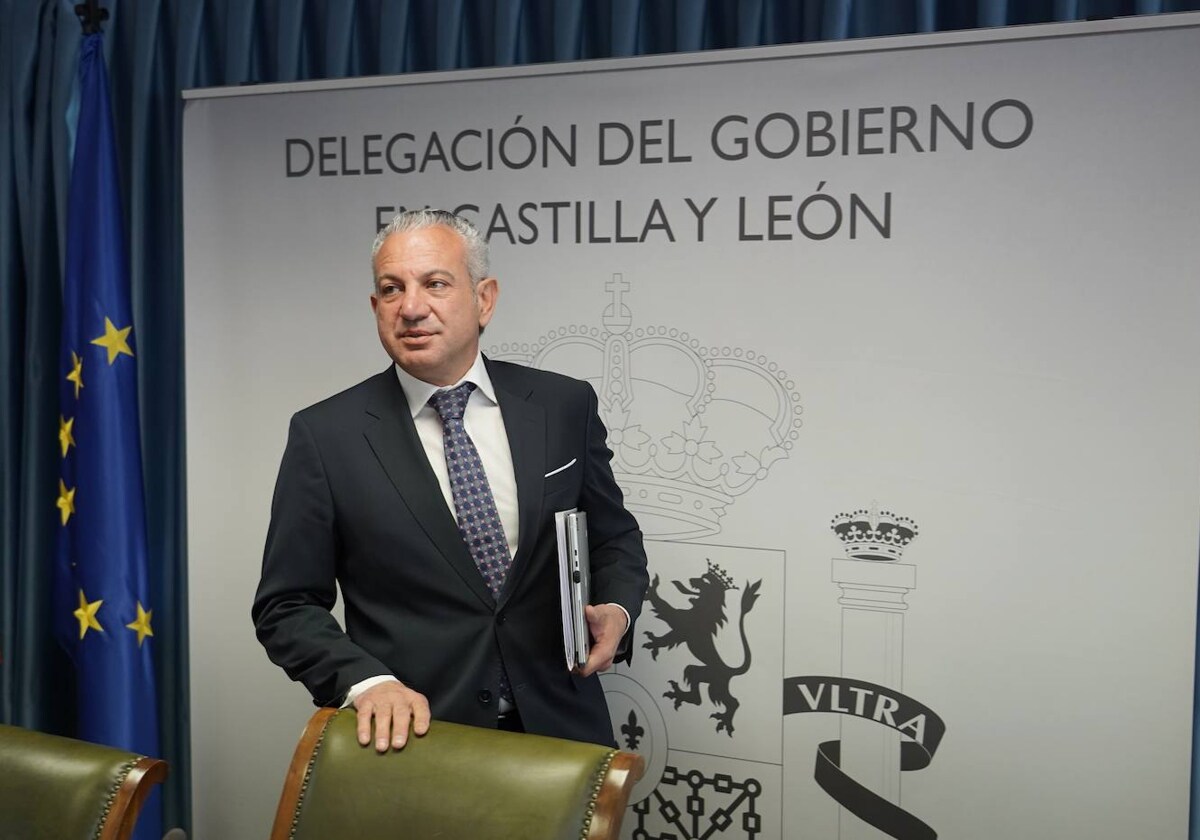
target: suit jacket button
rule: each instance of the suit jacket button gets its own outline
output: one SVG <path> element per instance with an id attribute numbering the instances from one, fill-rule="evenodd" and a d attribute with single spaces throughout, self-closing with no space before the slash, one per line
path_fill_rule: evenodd
<path id="1" fill-rule="evenodd" d="M 490 704 L 492 700 L 492 695 L 490 691 L 486 689 L 483 689 L 478 692 L 477 698 L 480 703 L 485 706 Z"/>
<path id="2" fill-rule="evenodd" d="M 496 623 L 499 625 L 503 625 L 506 621 L 506 616 L 503 612 L 496 617 Z"/>

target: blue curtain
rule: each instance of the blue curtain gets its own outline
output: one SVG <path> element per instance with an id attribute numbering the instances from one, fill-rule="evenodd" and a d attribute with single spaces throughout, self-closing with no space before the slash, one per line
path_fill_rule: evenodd
<path id="1" fill-rule="evenodd" d="M 181 89 L 702 50 L 1195 10 L 1200 0 L 624 0 L 101 0 L 110 12 L 105 35 L 131 262 L 134 318 L 139 337 L 138 374 L 159 697 L 162 755 L 172 764 L 163 802 L 166 825 L 190 826 L 189 736 L 183 385 L 180 157 Z M 74 718 L 69 662 L 54 641 L 51 602 L 57 487 L 57 390 L 68 158 L 80 26 L 73 13 L 74 0 L 0 0 L 0 616 L 0 721 L 70 735 Z"/>

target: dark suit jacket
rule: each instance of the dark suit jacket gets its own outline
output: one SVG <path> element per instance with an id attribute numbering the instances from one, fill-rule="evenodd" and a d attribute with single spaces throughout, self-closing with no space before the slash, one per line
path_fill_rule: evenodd
<path id="1" fill-rule="evenodd" d="M 554 512 L 575 507 L 588 512 L 593 603 L 619 602 L 636 620 L 648 580 L 642 536 L 613 477 L 594 390 L 586 383 L 544 371 L 487 360 L 512 452 L 519 504 L 519 545 L 499 600 L 492 597 L 462 540 L 416 433 L 406 399 L 393 368 L 294 415 L 275 490 L 260 583 L 252 611 L 257 634 L 272 661 L 306 686 L 318 705 L 338 705 L 355 682 L 387 672 L 428 697 L 435 718 L 483 726 L 496 726 L 500 656 L 504 663 L 524 725 L 529 732 L 610 744 L 613 735 L 599 679 L 574 676 L 566 670 L 561 629 Z M 336 599 L 335 578 L 345 601 L 345 633 L 329 613 Z M 632 626 L 622 645 L 627 659 Z"/>

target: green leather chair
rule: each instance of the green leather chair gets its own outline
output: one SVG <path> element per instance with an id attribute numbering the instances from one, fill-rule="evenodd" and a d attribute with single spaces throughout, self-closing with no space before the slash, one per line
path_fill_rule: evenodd
<path id="1" fill-rule="evenodd" d="M 142 804 L 155 785 L 167 778 L 167 762 L 95 744 L 46 734 L 12 726 L 0 725 L 0 840 L 129 840 Z"/>
<path id="2" fill-rule="evenodd" d="M 645 770 L 642 757 L 597 745 L 434 721 L 425 737 L 411 737 L 404 749 L 380 754 L 357 743 L 355 712 L 324 708 L 314 713 L 295 751 L 276 814 L 271 840 L 332 840 L 336 838 L 410 840 L 616 840 L 630 792 Z"/>

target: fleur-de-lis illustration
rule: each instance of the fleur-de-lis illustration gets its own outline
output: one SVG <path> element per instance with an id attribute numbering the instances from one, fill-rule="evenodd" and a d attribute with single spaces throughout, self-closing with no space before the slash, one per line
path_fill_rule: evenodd
<path id="1" fill-rule="evenodd" d="M 638 724 L 638 720 L 635 710 L 630 710 L 628 717 L 627 722 L 620 727 L 620 731 L 625 737 L 626 747 L 631 750 L 637 750 L 640 745 L 641 740 L 645 733 L 645 729 Z"/>

